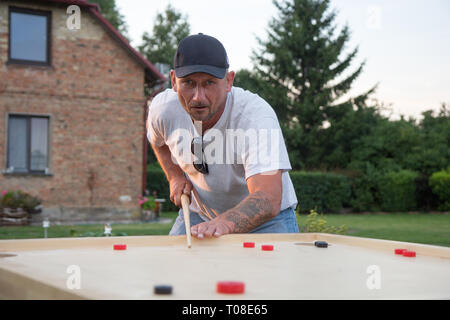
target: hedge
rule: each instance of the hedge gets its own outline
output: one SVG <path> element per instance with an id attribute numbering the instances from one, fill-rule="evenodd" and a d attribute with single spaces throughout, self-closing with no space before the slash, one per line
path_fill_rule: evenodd
<path id="1" fill-rule="evenodd" d="M 406 170 L 402 170 L 394 172 L 388 172 L 380 176 L 378 183 L 378 187 L 381 203 L 381 210 L 389 212 L 401 212 L 415 210 L 417 209 L 416 192 L 416 180 L 419 176 L 417 172 Z"/>
<path id="2" fill-rule="evenodd" d="M 416 181 L 416 193 L 417 209 L 423 211 L 427 211 L 436 210 L 439 206 L 439 197 L 433 193 L 432 189 L 429 183 L 430 179 L 430 176 L 423 173 L 419 173 L 419 175 Z"/>
<path id="3" fill-rule="evenodd" d="M 345 176 L 331 173 L 291 171 L 290 176 L 294 186 L 299 204 L 297 210 L 303 213 L 308 213 L 312 210 L 322 213 L 326 212 L 333 213 L 338 213 L 343 207 L 347 206 L 350 202 L 351 191 L 349 179 Z"/>
<path id="4" fill-rule="evenodd" d="M 166 201 L 163 205 L 163 211 L 176 211 L 180 210 L 170 201 L 170 189 L 169 184 L 164 173 L 162 169 L 155 168 L 147 169 L 147 183 L 146 188 L 149 192 L 151 196 L 155 190 L 157 193 L 157 197 L 166 199 Z"/>
<path id="5" fill-rule="evenodd" d="M 416 210 L 425 204 L 417 201 L 427 192 L 423 185 L 423 176 L 415 172 L 407 170 L 383 173 L 375 171 L 350 177 L 343 175 L 331 173 L 290 171 L 290 175 L 299 203 L 297 210 L 302 213 L 309 213 L 312 209 L 320 213 L 338 213 L 344 208 L 352 208 L 354 212 L 369 211 L 380 211 L 395 212 Z M 160 168 L 149 168 L 147 172 L 147 189 L 151 194 L 156 190 L 158 198 L 165 198 L 164 211 L 178 211 L 177 207 L 170 201 L 170 189 L 164 173 Z M 430 187 L 437 196 L 433 194 L 433 198 L 440 197 L 440 210 L 449 210 L 450 188 L 450 171 L 441 171 L 433 175 L 429 180 Z"/>
<path id="6" fill-rule="evenodd" d="M 380 211 L 380 196 L 378 190 L 378 182 L 380 177 L 380 173 L 376 170 L 374 168 L 368 167 L 365 173 L 360 172 L 352 175 L 351 181 L 351 185 L 352 193 L 350 203 L 352 208 L 354 212 L 373 211 Z"/>
<path id="7" fill-rule="evenodd" d="M 446 211 L 450 210 L 450 167 L 449 169 L 436 172 L 431 175 L 429 180 L 429 184 L 432 189 L 433 194 L 438 195 L 439 201 L 438 209 Z"/>
<path id="8" fill-rule="evenodd" d="M 290 176 L 299 201 L 299 207 L 301 212 L 309 213 L 309 211 L 315 209 L 318 213 L 327 212 L 339 212 L 345 206 L 349 206 L 351 192 L 348 178 L 344 176 L 330 173 L 306 172 L 295 172 L 291 171 Z M 165 198 L 167 202 L 163 206 L 165 211 L 177 211 L 178 209 L 170 200 L 170 189 L 164 173 L 161 169 L 155 168 L 147 169 L 147 184 L 146 188 L 151 194 L 156 190 L 158 198 Z"/>

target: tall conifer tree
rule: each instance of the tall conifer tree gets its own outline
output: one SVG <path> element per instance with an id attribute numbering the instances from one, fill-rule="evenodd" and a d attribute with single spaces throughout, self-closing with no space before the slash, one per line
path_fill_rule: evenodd
<path id="1" fill-rule="evenodd" d="M 239 76 L 255 90 L 270 103 L 275 110 L 282 126 L 291 156 L 291 160 L 297 169 L 320 167 L 318 156 L 323 154 L 321 138 L 327 125 L 340 120 L 351 112 L 354 101 L 363 101 L 375 90 L 376 86 L 359 96 L 347 99 L 338 103 L 348 92 L 354 82 L 363 70 L 364 62 L 355 67 L 351 67 L 359 48 L 348 51 L 346 45 L 350 38 L 349 28 L 345 25 L 339 32 L 334 22 L 337 12 L 330 10 L 330 0 L 288 0 L 280 2 L 273 0 L 274 4 L 278 10 L 278 16 L 270 20 L 266 40 L 258 39 L 260 50 L 253 52 L 254 70 L 249 76 L 248 71 L 238 72 L 236 85 L 240 85 Z"/>

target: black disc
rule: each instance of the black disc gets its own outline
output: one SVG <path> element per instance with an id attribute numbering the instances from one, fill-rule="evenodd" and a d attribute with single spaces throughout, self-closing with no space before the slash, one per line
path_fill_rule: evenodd
<path id="1" fill-rule="evenodd" d="M 172 292 L 172 286 L 168 285 L 156 285 L 154 288 L 154 293 L 157 294 L 171 294 Z"/>
<path id="2" fill-rule="evenodd" d="M 315 241 L 314 243 L 316 247 L 322 248 L 326 248 L 328 247 L 328 243 L 325 241 Z"/>

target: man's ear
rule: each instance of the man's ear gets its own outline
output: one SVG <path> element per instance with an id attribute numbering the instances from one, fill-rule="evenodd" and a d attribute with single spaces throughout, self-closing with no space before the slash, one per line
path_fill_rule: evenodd
<path id="1" fill-rule="evenodd" d="M 176 92 L 177 92 L 176 78 L 175 71 L 172 69 L 170 72 L 171 81 L 173 90 Z"/>
<path id="2" fill-rule="evenodd" d="M 227 92 L 230 92 L 233 85 L 234 80 L 235 76 L 235 72 L 233 71 L 229 71 L 231 72 L 227 72 L 226 76 L 227 86 Z"/>

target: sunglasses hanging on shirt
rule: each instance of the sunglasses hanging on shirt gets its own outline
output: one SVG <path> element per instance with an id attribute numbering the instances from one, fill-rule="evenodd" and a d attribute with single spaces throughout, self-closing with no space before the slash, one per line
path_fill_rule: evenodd
<path id="1" fill-rule="evenodd" d="M 208 168 L 208 166 L 205 160 L 204 161 L 203 138 L 201 137 L 194 137 L 191 142 L 191 152 L 195 157 L 193 164 L 194 168 L 199 172 L 203 174 L 207 174 L 209 173 Z"/>

